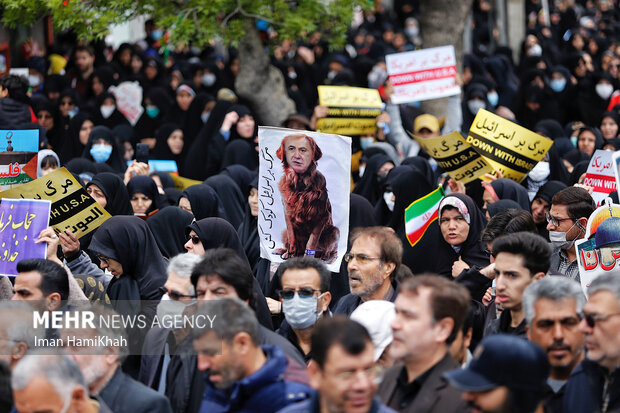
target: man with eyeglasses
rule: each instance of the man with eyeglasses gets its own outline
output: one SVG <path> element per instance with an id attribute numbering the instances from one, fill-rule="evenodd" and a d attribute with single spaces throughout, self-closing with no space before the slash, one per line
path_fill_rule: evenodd
<path id="1" fill-rule="evenodd" d="M 566 385 L 565 395 L 563 401 L 563 412 L 569 413 L 576 412 L 615 412 L 620 411 L 620 278 L 617 273 L 607 273 L 596 278 L 590 285 L 587 291 L 589 298 L 583 309 L 583 316 L 579 326 L 585 337 L 586 359 L 581 362 L 574 370 Z"/>
<path id="2" fill-rule="evenodd" d="M 523 295 L 523 306 L 526 322 L 527 337 L 531 341 L 539 345 L 546 353 L 551 366 L 550 374 L 546 384 L 545 409 L 547 413 L 562 413 L 562 399 L 564 395 L 565 385 L 572 371 L 584 358 L 583 346 L 584 342 L 584 336 L 579 326 L 585 301 L 585 297 L 579 284 L 564 277 L 556 276 L 549 276 L 528 285 Z"/>
<path id="3" fill-rule="evenodd" d="M 460 391 L 449 385 L 442 373 L 461 367 L 450 355 L 449 349 L 462 327 L 471 299 L 467 289 L 455 282 L 436 275 L 419 275 L 405 280 L 400 286 L 400 292 L 395 301 L 396 316 L 391 325 L 393 332 L 393 339 L 390 349 L 390 354 L 398 363 L 386 371 L 379 389 L 379 396 L 386 405 L 400 412 L 450 413 L 467 411 Z"/>
<path id="4" fill-rule="evenodd" d="M 588 219 L 596 207 L 593 199 L 585 189 L 576 187 L 568 187 L 558 192 L 553 196 L 550 210 L 546 215 L 549 238 L 553 247 L 551 260 L 550 271 L 557 272 L 573 280 L 580 281 L 575 245 L 575 241 L 584 238 Z"/>
<path id="5" fill-rule="evenodd" d="M 194 266 L 191 275 L 191 282 L 196 292 L 197 306 L 203 301 L 210 301 L 226 298 L 235 298 L 239 299 L 252 309 L 253 292 L 252 288 L 253 276 L 248 264 L 233 249 L 215 248 L 206 251 L 199 262 Z M 171 358 L 167 376 L 166 394 L 170 400 L 174 412 L 198 412 L 206 384 L 196 364 L 196 357 L 190 354 L 183 354 L 178 357 Z M 301 354 L 288 340 L 260 324 L 258 330 L 260 344 L 278 347 L 284 353 L 290 369 L 303 370 L 305 365 Z M 191 345 L 192 337 L 188 337 L 180 346 Z M 305 376 L 305 371 L 300 371 L 301 376 Z"/>
<path id="6" fill-rule="evenodd" d="M 330 313 L 328 307 L 331 300 L 331 293 L 329 292 L 331 275 L 329 271 L 321 261 L 311 257 L 297 257 L 289 259 L 282 263 L 278 269 L 280 273 L 281 286 L 280 295 L 282 308 L 285 318 L 277 332 L 291 342 L 304 357 L 304 361 L 308 363 L 311 358 L 311 338 L 316 322 Z"/>
<path id="7" fill-rule="evenodd" d="M 187 330 L 182 328 L 173 328 L 167 320 L 174 320 L 174 317 L 182 316 L 186 306 L 196 301 L 195 289 L 191 283 L 191 274 L 194 266 L 202 259 L 198 256 L 193 254 L 180 254 L 170 260 L 167 269 L 168 277 L 165 284 L 161 288 L 163 294 L 160 302 L 157 307 L 157 318 L 160 325 L 152 327 L 146 334 L 142 351 L 141 365 L 138 379 L 144 384 L 163 394 L 166 390 L 166 377 L 171 358 L 175 356 L 175 348 L 184 341 L 187 336 Z"/>
<path id="8" fill-rule="evenodd" d="M 376 395 L 380 369 L 374 361 L 374 347 L 368 331 L 360 324 L 343 316 L 336 317 L 321 320 L 314 329 L 312 333 L 312 347 L 313 351 L 312 360 L 308 367 L 311 387 L 317 391 L 308 399 L 302 402 L 291 405 L 279 412 L 281 413 L 364 412 L 383 413 L 391 413 L 393 410 L 381 404 Z"/>
<path id="9" fill-rule="evenodd" d="M 395 277 L 401 264 L 403 250 L 402 243 L 391 228 L 383 227 L 368 227 L 355 230 L 351 237 L 352 246 L 350 252 L 346 254 L 344 258 L 347 263 L 350 289 L 351 293 L 341 298 L 334 309 L 334 313 L 350 315 L 361 303 L 373 300 L 385 300 L 393 302 L 396 298 L 398 286 Z"/>

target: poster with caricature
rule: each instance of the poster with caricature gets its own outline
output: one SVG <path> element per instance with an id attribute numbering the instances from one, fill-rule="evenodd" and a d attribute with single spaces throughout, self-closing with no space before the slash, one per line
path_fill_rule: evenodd
<path id="1" fill-rule="evenodd" d="M 259 142 L 259 176 L 258 189 L 259 203 L 258 222 L 261 256 L 273 262 L 282 262 L 290 257 L 312 256 L 323 261 L 331 271 L 339 271 L 341 261 L 347 249 L 350 181 L 351 137 L 321 133 L 269 127 L 260 127 L 258 136 Z"/>

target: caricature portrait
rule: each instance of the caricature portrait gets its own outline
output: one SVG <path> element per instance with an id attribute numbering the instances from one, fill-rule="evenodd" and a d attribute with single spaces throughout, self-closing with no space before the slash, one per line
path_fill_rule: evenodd
<path id="1" fill-rule="evenodd" d="M 324 175 L 317 170 L 317 162 L 322 156 L 322 151 L 313 138 L 303 134 L 293 134 L 283 138 L 280 146 L 276 152 L 276 157 L 282 161 L 283 169 L 283 174 L 278 186 L 281 194 L 285 217 L 286 228 L 282 233 L 282 240 L 284 247 L 277 251 L 283 259 L 299 256 L 312 255 L 328 263 L 332 263 L 337 258 L 340 233 L 339 229 L 333 225 L 331 205 Z"/>

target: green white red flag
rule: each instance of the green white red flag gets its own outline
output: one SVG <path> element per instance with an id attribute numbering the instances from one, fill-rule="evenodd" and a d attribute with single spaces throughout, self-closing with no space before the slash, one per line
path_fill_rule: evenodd
<path id="1" fill-rule="evenodd" d="M 405 209 L 405 231 L 411 246 L 415 246 L 423 236 L 430 225 L 434 221 L 438 218 L 439 205 L 444 195 L 443 187 L 438 187 L 437 189 L 423 197 L 415 201 Z"/>

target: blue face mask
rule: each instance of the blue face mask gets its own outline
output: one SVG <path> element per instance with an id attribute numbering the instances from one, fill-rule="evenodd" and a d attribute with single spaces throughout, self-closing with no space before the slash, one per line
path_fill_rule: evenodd
<path id="1" fill-rule="evenodd" d="M 497 92 L 491 92 L 487 94 L 487 97 L 488 101 L 492 107 L 496 107 L 498 103 L 499 98 Z"/>
<path id="2" fill-rule="evenodd" d="M 109 159 L 113 149 L 111 145 L 101 144 L 95 144 L 90 148 L 90 153 L 94 160 L 98 163 L 104 163 Z"/>
<path id="3" fill-rule="evenodd" d="M 147 106 L 146 107 L 146 113 L 151 119 L 155 118 L 159 115 L 160 111 L 158 107 L 156 106 L 149 105 Z"/>
<path id="4" fill-rule="evenodd" d="M 360 140 L 360 145 L 362 150 L 366 150 L 374 141 L 374 137 L 361 137 Z"/>
<path id="5" fill-rule="evenodd" d="M 314 325 L 322 314 L 322 312 L 317 312 L 318 297 L 314 296 L 305 298 L 301 298 L 297 292 L 292 299 L 283 299 L 282 309 L 284 313 L 286 321 L 295 329 L 300 330 L 308 328 Z"/>
<path id="6" fill-rule="evenodd" d="M 558 93 L 563 91 L 565 89 L 566 85 L 566 79 L 562 78 L 563 79 L 554 79 L 550 81 L 550 86 L 554 91 Z"/>
<path id="7" fill-rule="evenodd" d="M 163 34 L 161 30 L 157 29 L 156 29 L 151 32 L 151 38 L 156 41 L 157 41 L 161 38 Z"/>
<path id="8" fill-rule="evenodd" d="M 574 136 L 575 137 L 570 137 L 571 143 L 572 143 L 574 147 L 578 147 L 577 146 L 578 137 Z"/>
<path id="9" fill-rule="evenodd" d="M 209 112 L 207 113 L 202 113 L 201 115 L 201 119 L 202 123 L 206 123 L 207 122 L 209 118 L 211 113 Z"/>

